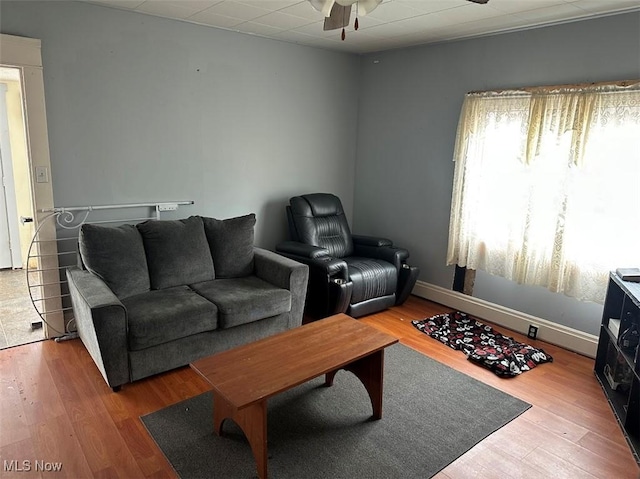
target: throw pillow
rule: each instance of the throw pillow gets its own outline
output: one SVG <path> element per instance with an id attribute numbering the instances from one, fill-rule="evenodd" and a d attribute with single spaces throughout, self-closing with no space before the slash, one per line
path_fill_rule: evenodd
<path id="1" fill-rule="evenodd" d="M 196 215 L 186 219 L 176 220 L 150 220 L 137 225 L 143 239 L 147 260 L 151 285 L 151 289 L 162 289 L 182 285 L 186 285 L 215 279 L 214 267 L 204 230 L 202 219 Z"/>
<path id="2" fill-rule="evenodd" d="M 256 221 L 256 217 L 253 213 L 248 215 L 221 220 L 203 217 L 204 226 L 216 271 L 216 278 L 235 278 L 247 276 L 253 273 L 254 265 L 254 228 Z"/>
<path id="3" fill-rule="evenodd" d="M 105 282 L 118 298 L 123 298 L 148 291 L 150 287 L 150 282 L 143 242 L 138 231 L 134 225 L 108 226 L 85 224 L 80 228 L 79 243 L 80 255 L 86 269 L 99 277 Z"/>

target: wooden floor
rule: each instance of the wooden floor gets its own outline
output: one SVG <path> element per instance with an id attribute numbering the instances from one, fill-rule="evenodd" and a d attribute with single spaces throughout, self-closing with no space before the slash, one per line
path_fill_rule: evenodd
<path id="1" fill-rule="evenodd" d="M 114 393 L 106 385 L 80 340 L 58 343 L 48 341 L 0 350 L 0 477 L 139 478 L 175 477 L 173 470 L 147 433 L 138 417 L 208 390 L 205 382 L 187 367 L 124 386 L 119 393 Z M 492 373 L 467 361 L 463 354 L 452 350 L 416 330 L 410 321 L 449 311 L 444 307 L 412 296 L 404 305 L 360 320 L 398 337 L 402 343 L 458 370 L 532 404 L 532 408 L 484 440 L 437 475 L 438 479 L 471 478 L 639 478 L 639 470 L 608 404 L 593 374 L 593 360 L 500 328 L 506 334 L 544 349 L 554 357 L 554 362 L 542 365 L 513 379 L 500 379 Z M 44 461 L 46 467 L 53 468 L 57 462 L 63 464 L 59 473 L 35 471 L 36 461 Z M 424 441 L 427 446 L 438 439 L 425 437 Z"/>

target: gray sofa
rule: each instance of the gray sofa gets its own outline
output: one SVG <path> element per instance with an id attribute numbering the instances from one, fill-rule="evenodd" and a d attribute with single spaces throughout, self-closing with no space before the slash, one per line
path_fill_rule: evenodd
<path id="1" fill-rule="evenodd" d="M 253 246 L 255 214 L 224 220 L 195 216 L 180 220 L 151 220 L 136 225 L 106 226 L 84 224 L 79 235 L 80 265 L 66 271 L 78 334 L 109 386 L 117 391 L 123 384 L 188 364 L 196 359 L 301 325 L 308 278 L 308 267 L 272 252 Z"/>

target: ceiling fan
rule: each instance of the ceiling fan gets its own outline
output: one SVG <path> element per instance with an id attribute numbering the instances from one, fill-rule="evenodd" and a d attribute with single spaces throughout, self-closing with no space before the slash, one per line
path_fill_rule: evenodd
<path id="1" fill-rule="evenodd" d="M 357 5 L 357 12 L 354 24 L 355 30 L 358 30 L 358 16 L 364 16 L 374 10 L 383 0 L 309 0 L 312 6 L 318 11 L 323 13 L 325 17 L 323 29 L 325 31 L 342 28 L 342 40 L 345 40 L 345 32 L 344 28 L 349 24 L 352 7 L 355 2 Z M 490 0 L 466 0 L 478 4 L 486 4 Z"/>

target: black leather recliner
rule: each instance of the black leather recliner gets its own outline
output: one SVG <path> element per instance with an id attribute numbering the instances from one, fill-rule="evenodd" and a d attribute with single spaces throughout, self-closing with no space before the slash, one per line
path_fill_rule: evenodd
<path id="1" fill-rule="evenodd" d="M 290 239 L 277 245 L 276 252 L 310 266 L 309 279 L 305 312 L 313 318 L 321 318 L 341 312 L 356 318 L 379 311 L 404 302 L 412 291 L 418 276 L 419 269 L 406 263 L 409 254 L 407 250 L 395 247 L 390 239 L 367 236 L 352 235 L 339 198 L 333 194 L 316 193 L 293 197 L 286 209 L 288 220 Z"/>

